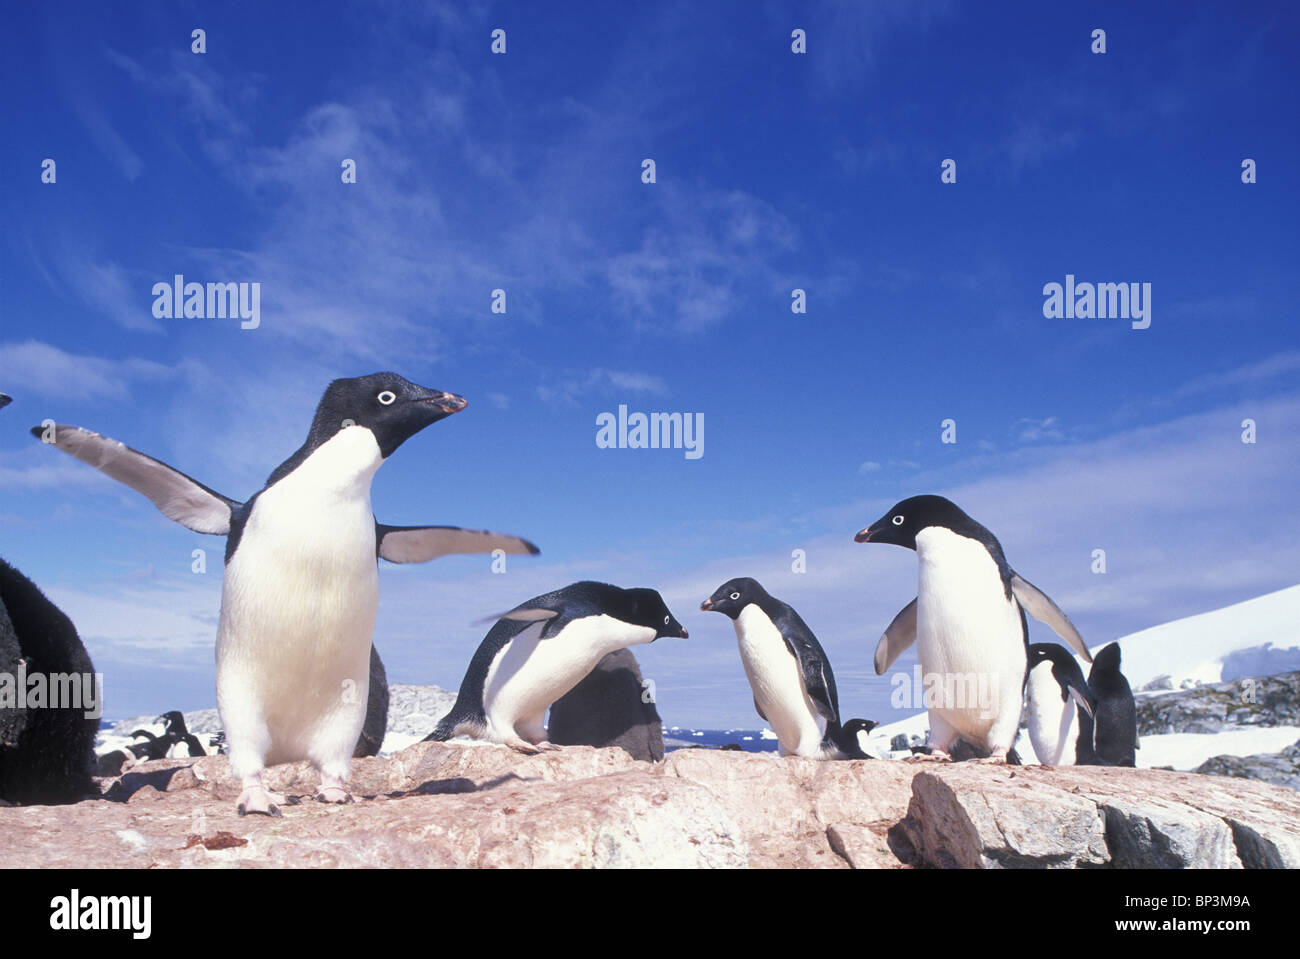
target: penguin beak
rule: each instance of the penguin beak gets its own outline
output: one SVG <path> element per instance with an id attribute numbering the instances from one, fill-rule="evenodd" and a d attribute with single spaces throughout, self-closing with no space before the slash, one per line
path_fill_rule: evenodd
<path id="1" fill-rule="evenodd" d="M 465 398 L 455 394 L 445 393 L 435 393 L 424 401 L 431 403 L 446 414 L 456 413 L 464 409 L 468 404 Z"/>
<path id="2" fill-rule="evenodd" d="M 854 542 L 861 543 L 869 542 L 871 537 L 871 526 L 862 530 L 855 535 Z"/>
<path id="3" fill-rule="evenodd" d="M 704 611 L 709 611 L 713 610 L 713 602 L 711 598 L 707 599 L 701 603 L 700 609 Z"/>
<path id="4" fill-rule="evenodd" d="M 680 638 L 684 639 L 689 638 L 689 634 L 687 630 L 683 627 L 680 632 Z"/>
<path id="5" fill-rule="evenodd" d="M 12 402 L 11 397 L 5 394 L 0 393 L 0 409 Z"/>

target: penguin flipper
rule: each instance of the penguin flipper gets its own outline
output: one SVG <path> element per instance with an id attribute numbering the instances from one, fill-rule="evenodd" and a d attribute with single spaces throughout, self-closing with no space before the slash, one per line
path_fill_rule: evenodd
<path id="1" fill-rule="evenodd" d="M 79 427 L 56 424 L 52 428 L 33 427 L 31 433 L 44 442 L 48 432 L 53 438 L 52 445 L 86 463 L 145 496 L 167 517 L 193 531 L 207 534 L 224 535 L 230 532 L 232 511 L 242 504 L 220 494 L 164 463 L 110 438 Z"/>
<path id="2" fill-rule="evenodd" d="M 533 543 L 519 537 L 485 530 L 475 530 L 449 526 L 426 526 L 398 527 L 376 523 L 377 554 L 382 558 L 394 563 L 409 563 L 426 562 L 444 555 L 487 553 L 500 549 L 507 553 L 536 555 L 541 551 Z"/>
<path id="3" fill-rule="evenodd" d="M 1087 692 L 1086 687 L 1082 692 L 1075 685 L 1069 685 L 1067 689 L 1069 697 L 1074 700 L 1078 707 L 1084 710 L 1089 717 L 1095 720 L 1095 716 L 1093 707 L 1089 700 L 1090 696 Z"/>
<path id="4" fill-rule="evenodd" d="M 1067 616 L 1048 596 L 1013 571 L 1011 578 L 1011 591 L 1023 608 L 1035 618 L 1049 626 L 1063 639 L 1087 662 L 1092 663 L 1092 657 L 1082 637 Z"/>
<path id="5" fill-rule="evenodd" d="M 766 716 L 763 711 L 760 707 L 758 703 L 756 698 L 754 698 L 753 703 L 757 714 L 766 722 L 768 721 Z"/>
<path id="6" fill-rule="evenodd" d="M 878 642 L 874 658 L 876 675 L 882 675 L 904 651 L 915 643 L 917 634 L 917 599 L 913 599 L 893 619 Z"/>

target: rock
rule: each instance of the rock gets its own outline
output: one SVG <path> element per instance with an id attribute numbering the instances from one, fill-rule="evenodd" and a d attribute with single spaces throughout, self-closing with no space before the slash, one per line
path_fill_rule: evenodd
<path id="1" fill-rule="evenodd" d="M 319 775 L 304 762 L 271 767 L 264 777 L 269 788 L 305 798 L 300 805 L 285 806 L 283 818 L 234 815 L 238 791 L 224 756 L 142 762 L 116 779 L 102 781 L 105 796 L 72 805 L 0 808 L 0 869 L 39 866 L 120 867 L 336 866 L 341 867 L 878 867 L 1300 867 L 1300 793 L 1244 779 L 1105 767 L 1047 768 L 925 761 L 817 761 L 713 750 L 676 750 L 658 765 L 636 761 L 622 749 L 579 746 L 528 756 L 494 745 L 420 742 L 389 758 L 354 759 L 350 789 L 364 800 L 348 807 L 314 802 Z"/>
<path id="2" fill-rule="evenodd" d="M 630 649 L 620 649 L 605 655 L 587 676 L 551 706 L 547 731 L 549 741 L 559 745 L 617 746 L 628 752 L 633 758 L 646 761 L 661 761 L 665 754 L 662 724 L 653 701 L 645 701 L 645 688 L 639 666 Z"/>
<path id="3" fill-rule="evenodd" d="M 1136 705 L 1139 736 L 1175 733 L 1214 733 L 1237 727 L 1260 726 L 1300 726 L 1300 671 L 1287 674 L 1258 678 L 1244 678 L 1229 682 L 1197 686 L 1191 689 L 1142 697 Z"/>
<path id="4" fill-rule="evenodd" d="M 1197 773 L 1259 780 L 1300 790 L 1300 741 L 1277 754 L 1259 754 L 1243 757 L 1225 755 L 1210 758 L 1193 771 Z"/>
<path id="5" fill-rule="evenodd" d="M 389 688 L 389 718 L 387 728 L 388 734 L 397 734 L 422 738 L 433 730 L 439 720 L 451 710 L 456 698 L 456 692 L 430 685 L 391 684 Z"/>
<path id="6" fill-rule="evenodd" d="M 902 732 L 894 736 L 891 740 L 890 749 L 897 752 L 910 750 L 911 743 L 908 736 Z"/>
<path id="7" fill-rule="evenodd" d="M 1111 857 L 1106 845 L 1104 824 L 1095 803 L 1028 777 L 1011 777 L 994 766 L 947 764 L 919 773 L 912 781 L 912 796 L 906 816 L 898 826 L 895 838 L 903 849 L 910 849 L 922 863 L 944 868 L 1011 867 L 1030 868 L 1106 865 Z"/>

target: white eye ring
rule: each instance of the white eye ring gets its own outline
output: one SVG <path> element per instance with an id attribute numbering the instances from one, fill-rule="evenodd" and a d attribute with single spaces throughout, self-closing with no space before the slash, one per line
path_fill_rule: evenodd
<path id="1" fill-rule="evenodd" d="M 730 597 L 733 600 L 737 600 L 741 597 L 739 592 L 733 592 Z"/>
<path id="2" fill-rule="evenodd" d="M 668 626 L 669 620 L 670 622 L 671 616 L 670 615 L 666 615 L 664 619 L 664 624 Z"/>
<path id="3" fill-rule="evenodd" d="M 892 521 L 895 526 L 901 526 L 904 521 L 904 517 L 900 514 L 893 517 Z"/>
<path id="4" fill-rule="evenodd" d="M 383 405 L 391 405 L 394 401 L 395 403 L 396 395 L 391 391 L 386 390 L 379 393 L 377 397 L 378 401 Z"/>

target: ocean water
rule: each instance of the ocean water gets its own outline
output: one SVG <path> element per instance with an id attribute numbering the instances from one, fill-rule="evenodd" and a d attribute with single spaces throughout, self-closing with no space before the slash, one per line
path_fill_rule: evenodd
<path id="1" fill-rule="evenodd" d="M 776 752 L 778 748 L 778 741 L 770 729 L 696 729 L 687 727 L 665 726 L 663 732 L 666 753 L 677 749 L 699 746 L 714 748 L 733 743 L 739 745 L 744 752 Z"/>

